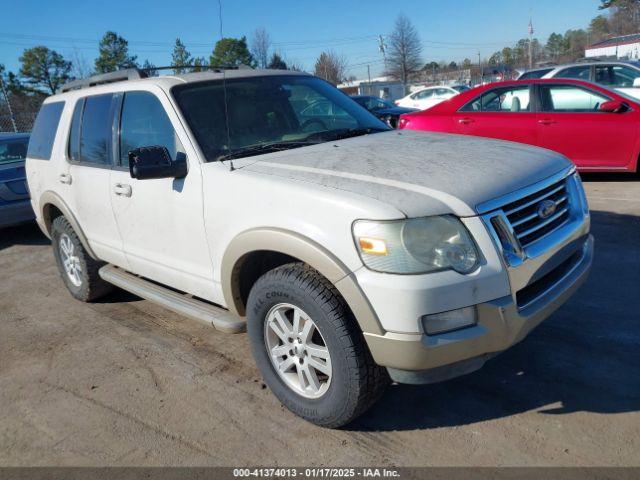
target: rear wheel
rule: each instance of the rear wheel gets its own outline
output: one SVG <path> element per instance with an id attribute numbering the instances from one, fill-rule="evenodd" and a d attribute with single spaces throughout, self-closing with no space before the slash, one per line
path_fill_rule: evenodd
<path id="1" fill-rule="evenodd" d="M 85 302 L 89 302 L 107 294 L 112 290 L 113 286 L 100 278 L 97 272 L 105 263 L 92 259 L 86 251 L 73 228 L 64 216 L 59 216 L 53 220 L 51 233 L 54 256 L 61 276 L 69 292 L 77 299 Z"/>
<path id="2" fill-rule="evenodd" d="M 301 263 L 294 263 L 279 267 L 263 275 L 252 288 L 247 304 L 248 332 L 254 357 L 266 383 L 281 402 L 294 413 L 317 425 L 328 427 L 339 427 L 350 422 L 363 413 L 381 396 L 389 380 L 386 370 L 374 363 L 357 324 L 345 303 L 331 283 L 313 269 Z"/>

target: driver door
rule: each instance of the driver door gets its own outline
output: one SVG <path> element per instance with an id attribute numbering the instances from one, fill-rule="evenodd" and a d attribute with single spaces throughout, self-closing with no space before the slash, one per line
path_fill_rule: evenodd
<path id="1" fill-rule="evenodd" d="M 112 171 L 110 184 L 112 205 L 122 239 L 124 251 L 133 272 L 147 278 L 209 300 L 213 298 L 213 271 L 206 238 L 203 213 L 203 188 L 200 166 L 195 152 L 164 92 L 158 89 L 154 91 L 127 91 L 121 96 L 119 109 L 114 130 L 118 132 L 114 141 L 114 149 L 117 153 L 118 164 Z M 188 174 L 183 178 L 133 179 L 130 175 L 128 163 L 128 152 L 133 149 L 146 146 L 163 146 L 167 148 L 173 160 L 188 162 Z"/>
<path id="2" fill-rule="evenodd" d="M 577 166 L 584 169 L 621 168 L 629 164 L 637 137 L 637 125 L 629 119 L 627 114 L 603 112 L 598 109 L 601 104 L 611 99 L 603 94 L 580 86 L 564 84 L 542 84 L 538 86 L 540 98 L 540 111 L 537 115 L 537 122 L 539 146 L 553 150 L 563 154 L 573 161 Z"/>

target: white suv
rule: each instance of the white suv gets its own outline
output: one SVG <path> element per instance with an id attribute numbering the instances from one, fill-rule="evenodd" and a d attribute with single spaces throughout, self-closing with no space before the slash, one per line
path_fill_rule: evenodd
<path id="1" fill-rule="evenodd" d="M 92 301 L 117 286 L 227 332 L 248 331 L 253 355 L 267 385 L 289 410 L 317 424 L 334 428 L 349 422 L 373 404 L 389 381 L 429 384 L 478 370 L 488 358 L 518 342 L 568 298 L 588 276 L 594 242 L 589 233 L 589 213 L 581 182 L 571 163 L 559 154 L 527 146 L 479 138 L 392 130 L 330 84 L 307 74 L 278 71 L 224 70 L 144 79 L 137 71 L 118 72 L 71 83 L 44 103 L 32 133 L 27 162 L 28 181 L 39 226 L 50 237 L 62 279 L 75 299 Z M 321 102 L 331 102 L 330 114 L 307 107 Z"/>

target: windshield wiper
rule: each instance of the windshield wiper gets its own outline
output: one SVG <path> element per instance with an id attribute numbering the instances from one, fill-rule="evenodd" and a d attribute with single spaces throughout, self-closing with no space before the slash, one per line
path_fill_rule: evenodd
<path id="1" fill-rule="evenodd" d="M 344 139 L 349 138 L 371 134 L 381 132 L 388 131 L 389 129 L 378 128 L 374 127 L 369 127 L 365 128 L 352 128 L 346 129 L 331 130 L 320 132 L 312 135 L 315 136 L 323 137 L 327 141 Z"/>
<path id="2" fill-rule="evenodd" d="M 299 141 L 285 141 L 268 143 L 249 146 L 230 152 L 230 153 L 217 156 L 213 161 L 221 161 L 234 159 L 256 155 L 264 153 L 268 153 L 311 145 L 318 143 L 319 142 L 303 140 Z"/>

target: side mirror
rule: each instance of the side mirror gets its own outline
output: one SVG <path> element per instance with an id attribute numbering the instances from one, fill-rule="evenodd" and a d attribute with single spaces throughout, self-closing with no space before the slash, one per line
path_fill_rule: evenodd
<path id="1" fill-rule="evenodd" d="M 633 87 L 640 88 L 640 77 L 638 77 L 634 79 L 633 83 Z"/>
<path id="2" fill-rule="evenodd" d="M 615 100 L 607 101 L 602 103 L 599 108 L 599 111 L 603 112 L 612 113 L 621 113 L 627 111 L 627 105 L 622 102 Z"/>
<path id="3" fill-rule="evenodd" d="M 130 151 L 128 155 L 129 159 L 129 167 L 131 177 L 139 180 L 165 178 L 181 178 L 186 176 L 188 170 L 186 161 L 173 162 L 167 148 L 159 146 L 150 146 L 135 149 Z"/>

